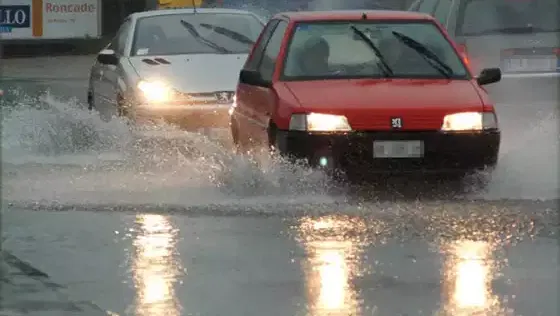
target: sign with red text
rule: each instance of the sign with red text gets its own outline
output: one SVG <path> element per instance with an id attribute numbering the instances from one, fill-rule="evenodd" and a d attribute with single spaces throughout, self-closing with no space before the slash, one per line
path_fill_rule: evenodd
<path id="1" fill-rule="evenodd" d="M 0 39 L 4 40 L 41 39 L 60 39 L 97 38 L 101 36 L 101 0 L 2 0 L 0 6 Z"/>

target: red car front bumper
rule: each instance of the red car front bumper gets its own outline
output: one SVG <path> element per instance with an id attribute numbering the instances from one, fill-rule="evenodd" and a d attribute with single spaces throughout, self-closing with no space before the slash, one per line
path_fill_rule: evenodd
<path id="1" fill-rule="evenodd" d="M 474 133 L 445 133 L 437 131 L 423 132 L 354 132 L 345 134 L 314 133 L 290 131 L 278 131 L 277 136 L 277 144 L 281 153 L 292 157 L 305 159 L 312 165 L 318 165 L 326 159 L 329 165 L 341 170 L 363 173 L 397 174 L 410 173 L 464 173 L 496 166 L 498 159 L 501 135 L 499 130 Z M 422 141 L 423 153 L 419 156 L 408 158 L 374 158 L 374 141 Z"/>

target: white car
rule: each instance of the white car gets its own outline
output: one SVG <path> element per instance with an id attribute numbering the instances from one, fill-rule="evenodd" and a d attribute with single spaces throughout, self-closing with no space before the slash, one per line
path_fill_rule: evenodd
<path id="1" fill-rule="evenodd" d="M 240 70 L 265 24 L 262 18 L 248 11 L 229 9 L 216 9 L 189 8 L 147 11 L 132 14 L 123 22 L 113 41 L 99 53 L 91 69 L 87 99 L 90 110 L 98 110 L 102 118 L 109 119 L 115 116 L 125 116 L 135 123 L 163 120 L 189 130 L 217 127 L 227 128 L 229 121 L 228 111 L 235 98 L 235 90 Z"/>

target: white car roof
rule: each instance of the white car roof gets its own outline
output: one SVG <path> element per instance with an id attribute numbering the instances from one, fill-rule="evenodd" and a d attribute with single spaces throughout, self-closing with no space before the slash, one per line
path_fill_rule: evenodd
<path id="1" fill-rule="evenodd" d="M 210 13 L 219 14 L 244 14 L 248 15 L 257 16 L 249 11 L 243 10 L 223 8 L 178 8 L 170 8 L 168 9 L 164 9 L 152 10 L 134 13 L 130 15 L 131 18 L 136 19 L 146 17 L 167 15 L 182 14 L 188 14 L 197 13 L 206 14 Z"/>

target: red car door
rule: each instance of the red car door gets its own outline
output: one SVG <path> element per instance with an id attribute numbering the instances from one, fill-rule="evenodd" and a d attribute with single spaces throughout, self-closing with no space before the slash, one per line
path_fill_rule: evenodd
<path id="1" fill-rule="evenodd" d="M 239 83 L 237 91 L 237 99 L 236 118 L 238 125 L 238 131 L 240 139 L 247 139 L 254 143 L 261 143 L 266 142 L 267 130 L 269 121 L 275 101 L 275 97 L 273 92 L 270 88 L 259 85 L 253 85 L 245 83 Z M 270 21 L 263 31 L 261 37 L 244 68 L 244 69 L 258 72 L 263 81 L 271 83 L 276 62 L 288 24 L 286 21 L 275 19 Z"/>
<path id="2" fill-rule="evenodd" d="M 276 93 L 269 87 L 255 87 L 251 96 L 252 115 L 253 123 L 251 130 L 253 133 L 253 137 L 256 142 L 262 144 L 267 144 L 268 140 L 268 128 L 273 111 L 277 101 Z M 263 81 L 268 83 L 272 83 L 275 68 L 285 34 L 288 27 L 288 22 L 284 21 L 280 21 L 274 31 L 270 39 L 267 44 L 260 62 L 257 69 Z"/>
<path id="3" fill-rule="evenodd" d="M 239 82 L 237 87 L 236 96 L 236 108 L 232 115 L 232 129 L 235 129 L 240 140 L 249 139 L 251 135 L 249 131 L 254 117 L 253 108 L 253 100 L 252 96 L 254 92 L 258 87 L 250 84 Z M 276 19 L 272 19 L 267 24 L 261 33 L 254 47 L 243 68 L 243 70 L 257 70 L 259 64 L 267 44 L 275 28 L 280 20 Z"/>

